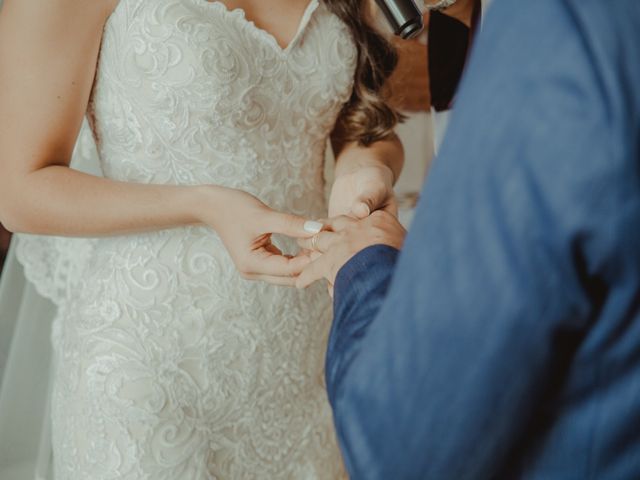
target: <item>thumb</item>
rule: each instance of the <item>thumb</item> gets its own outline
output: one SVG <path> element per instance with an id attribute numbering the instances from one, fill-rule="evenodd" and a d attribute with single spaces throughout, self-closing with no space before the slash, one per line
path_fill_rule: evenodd
<path id="1" fill-rule="evenodd" d="M 358 201 L 352 208 L 351 212 L 353 216 L 359 219 L 365 218 L 369 216 L 371 212 L 370 202 L 362 201 Z"/>
<path id="2" fill-rule="evenodd" d="M 387 200 L 390 194 L 389 190 L 385 185 L 380 182 L 363 182 L 360 186 L 360 192 L 352 208 L 352 214 L 358 218 L 366 218 L 373 212 L 384 207 Z"/>
<path id="3" fill-rule="evenodd" d="M 323 228 L 323 224 L 317 221 L 309 220 L 299 216 L 275 212 L 273 212 L 273 216 L 268 222 L 269 233 L 274 233 L 284 235 L 293 238 L 309 238 L 320 232 Z"/>
<path id="4" fill-rule="evenodd" d="M 385 201 L 387 194 L 386 190 L 378 188 L 368 188 L 359 195 L 352 208 L 352 214 L 356 217 L 361 219 L 369 216 L 374 211 L 380 208 Z"/>

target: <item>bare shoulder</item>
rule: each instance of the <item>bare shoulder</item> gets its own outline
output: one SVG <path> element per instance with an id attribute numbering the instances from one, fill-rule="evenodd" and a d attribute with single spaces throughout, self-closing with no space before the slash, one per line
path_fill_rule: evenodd
<path id="1" fill-rule="evenodd" d="M 116 7 L 120 0 L 49 0 L 45 1 L 39 0 L 5 0 L 0 13 L 0 17 L 10 18 L 15 20 L 29 18 L 37 24 L 42 22 L 52 24 L 58 23 L 70 25 L 74 22 L 84 20 L 89 24 L 104 23 Z"/>
<path id="2" fill-rule="evenodd" d="M 105 23 L 117 5 L 118 0 L 5 0 L 0 13 L 0 113 L 0 157 L 15 159 L 15 171 L 27 168 L 31 171 L 53 163 L 67 162 L 70 158 L 92 89 Z M 18 125 L 29 125 L 28 129 L 20 129 Z"/>

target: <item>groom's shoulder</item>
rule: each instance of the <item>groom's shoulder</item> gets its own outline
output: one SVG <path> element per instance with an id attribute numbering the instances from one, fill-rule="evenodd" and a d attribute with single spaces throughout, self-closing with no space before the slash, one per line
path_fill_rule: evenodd
<path id="1" fill-rule="evenodd" d="M 487 13 L 475 60 L 475 68 L 493 77 L 507 78 L 525 76 L 549 79 L 551 74 L 569 72 L 574 76 L 581 75 L 586 84 L 590 80 L 592 89 L 601 88 L 611 91 L 618 89 L 621 83 L 640 82 L 640 27 L 640 0 L 530 0 L 523 1 L 505 0 L 494 0 Z M 621 92 L 617 91 L 612 93 L 640 96 L 638 91 Z"/>
<path id="2" fill-rule="evenodd" d="M 536 0 L 517 1 L 509 0 L 495 0 L 487 16 L 488 29 L 493 31 L 493 35 L 519 37 L 524 41 L 528 40 L 536 43 L 527 46 L 535 51 L 537 46 L 546 49 L 555 42 L 556 49 L 552 53 L 557 56 L 562 53 L 562 41 L 578 42 L 593 55 L 593 61 L 606 63 L 624 58 L 638 58 L 640 51 L 640 2 L 636 0 Z M 538 35 L 527 35 L 535 31 Z"/>
<path id="3" fill-rule="evenodd" d="M 571 17 L 584 45 L 595 67 L 608 73 L 610 78 L 614 85 L 606 85 L 607 81 L 606 75 L 602 80 L 605 85 L 618 90 L 621 83 L 629 79 L 619 77 L 631 77 L 636 80 L 640 81 L 640 30 L 640 2 L 636 0 L 562 0 L 563 7 Z"/>

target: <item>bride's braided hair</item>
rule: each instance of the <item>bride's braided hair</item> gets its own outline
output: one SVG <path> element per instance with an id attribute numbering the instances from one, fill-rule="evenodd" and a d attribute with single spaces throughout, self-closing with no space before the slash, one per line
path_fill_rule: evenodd
<path id="1" fill-rule="evenodd" d="M 358 56 L 353 93 L 343 110 L 338 121 L 338 129 L 341 133 L 340 142 L 356 142 L 366 146 L 372 143 L 389 137 L 402 117 L 396 110 L 389 105 L 385 96 L 385 83 L 397 65 L 397 54 L 393 45 L 370 24 L 370 0 L 323 0 L 327 7 L 347 25 L 358 48 Z"/>

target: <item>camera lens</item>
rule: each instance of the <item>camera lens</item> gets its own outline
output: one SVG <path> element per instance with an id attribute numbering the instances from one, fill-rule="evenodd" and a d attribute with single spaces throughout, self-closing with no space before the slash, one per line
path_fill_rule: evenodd
<path id="1" fill-rule="evenodd" d="M 413 38 L 419 34 L 424 27 L 422 13 L 413 0 L 376 0 L 376 1 L 392 28 L 395 34 L 405 39 Z"/>

